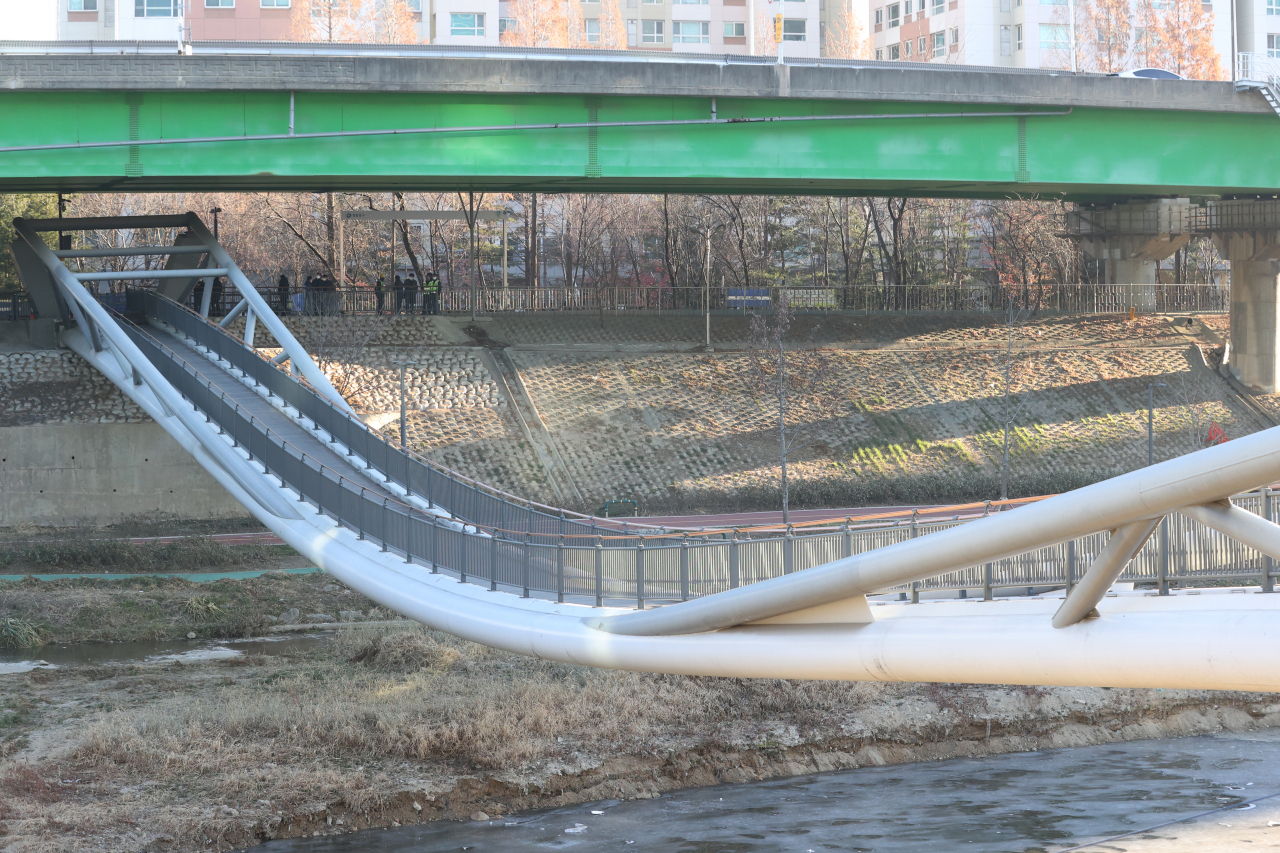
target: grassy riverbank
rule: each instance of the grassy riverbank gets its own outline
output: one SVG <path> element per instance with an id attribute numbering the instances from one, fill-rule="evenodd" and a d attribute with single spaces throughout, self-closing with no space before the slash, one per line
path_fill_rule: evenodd
<path id="1" fill-rule="evenodd" d="M 194 634 L 198 637 L 235 638 L 259 634 L 281 620 L 298 622 L 339 621 L 341 612 L 360 612 L 360 618 L 385 618 L 388 614 L 375 608 L 373 601 L 338 584 L 322 573 L 299 575 L 270 572 L 258 578 L 220 580 L 203 584 L 172 577 L 139 577 L 117 580 L 84 578 L 44 581 L 29 578 L 15 582 L 0 582 L 0 619 L 27 626 L 45 643 L 119 642 L 174 639 Z M 188 572 L 225 571 L 306 566 L 300 557 L 274 553 L 279 547 L 232 548 L 216 545 L 207 546 L 215 557 L 234 556 L 239 559 L 210 566 L 209 562 L 167 561 L 164 570 Z M 8 640 L 0 630 L 0 648 L 32 645 Z M 112 571 L 138 571 L 126 562 L 112 566 Z M 125 546 L 132 549 L 166 548 L 171 546 Z M 317 614 L 327 616 L 328 620 L 308 618 Z M 254 558 L 246 551 L 256 551 L 261 559 Z"/>
<path id="2" fill-rule="evenodd" d="M 854 767 L 1280 725 L 1280 696 L 1177 691 L 893 685 L 696 678 L 601 671 L 513 656 L 425 630 L 369 626 L 340 632 L 331 644 L 297 656 L 259 657 L 190 665 L 71 667 L 0 679 L 0 849 L 36 853 L 89 847 L 109 851 L 228 850 L 271 839 L 545 807 L 599 799 L 653 797 L 671 789 Z"/>

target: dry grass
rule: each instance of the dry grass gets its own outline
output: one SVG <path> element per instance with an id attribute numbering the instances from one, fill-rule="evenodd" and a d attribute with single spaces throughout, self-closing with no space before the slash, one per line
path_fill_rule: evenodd
<path id="1" fill-rule="evenodd" d="M 129 714 L 113 714 L 90 727 L 74 754 L 77 761 L 100 767 L 128 767 L 131 772 L 161 779 L 200 773 L 231 773 L 266 762 L 304 762 L 321 757 L 337 761 L 442 760 L 479 769 L 509 769 L 549 761 L 572 761 L 575 753 L 646 753 L 662 744 L 757 740 L 782 718 L 803 738 L 838 722 L 866 702 L 882 698 L 898 688 L 864 684 L 695 678 L 603 671 L 516 657 L 423 629 L 391 632 L 370 629 L 344 633 L 336 643 L 338 659 L 281 677 L 231 686 L 198 701 L 178 697 Z"/>

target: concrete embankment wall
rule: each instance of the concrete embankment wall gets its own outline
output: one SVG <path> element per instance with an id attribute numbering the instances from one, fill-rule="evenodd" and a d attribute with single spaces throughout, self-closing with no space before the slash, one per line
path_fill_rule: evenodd
<path id="1" fill-rule="evenodd" d="M 114 523 L 128 517 L 159 514 L 191 518 L 239 516 L 247 512 L 154 421 L 141 423 L 115 424 L 81 423 L 0 428 L 0 527 L 29 523 L 65 525 Z"/>
<path id="2" fill-rule="evenodd" d="M 32 349 L 21 324 L 2 323 L 0 330 L 0 527 L 22 524 L 109 524 L 134 516 L 160 514 L 189 518 L 221 517 L 246 514 L 243 508 L 141 409 L 71 350 Z"/>

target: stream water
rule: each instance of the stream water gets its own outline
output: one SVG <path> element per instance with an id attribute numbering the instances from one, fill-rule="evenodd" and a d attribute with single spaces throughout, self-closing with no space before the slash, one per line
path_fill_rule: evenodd
<path id="1" fill-rule="evenodd" d="M 1243 802 L 1280 791 L 1280 730 L 1242 735 L 1139 742 L 837 772 L 759 783 L 686 790 L 645 801 L 607 801 L 554 810 L 519 814 L 482 823 L 453 821 L 339 835 L 276 841 L 252 849 L 252 853 L 439 853 L 446 851 L 521 853 L 565 849 L 584 851 L 667 851 L 683 853 L 823 853 L 827 851 L 1023 853 L 1061 850 L 1225 806 L 1233 809 L 1200 820 L 1221 827 L 1280 803 L 1280 797 L 1254 807 Z M 1165 850 L 1160 840 L 1155 847 L 1108 844 L 1091 850 Z M 1237 845 L 1182 847 L 1177 850 L 1242 849 Z M 1258 849 L 1264 845 L 1244 843 L 1243 849 Z"/>

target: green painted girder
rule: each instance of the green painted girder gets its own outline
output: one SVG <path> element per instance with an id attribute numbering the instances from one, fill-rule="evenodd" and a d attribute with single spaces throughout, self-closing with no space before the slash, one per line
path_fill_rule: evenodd
<path id="1" fill-rule="evenodd" d="M 945 117 L 487 131 L 304 139 L 246 140 L 0 153 L 0 191 L 484 190 L 488 191 L 736 193 L 997 197 L 1037 195 L 1099 201 L 1146 196 L 1272 195 L 1280 190 L 1280 122 L 1275 115 L 1078 107 L 1066 115 L 1017 117 L 1027 107 L 765 98 L 719 98 L 718 118 L 952 113 Z M 290 95 L 282 91 L 17 91 L 0 91 L 0 148 L 94 142 L 288 134 Z M 296 94 L 295 131 L 305 133 L 587 122 L 608 122 L 704 120 L 712 115 L 710 97 L 301 92 Z M 1008 113 L 997 117 L 956 116 L 963 110 Z"/>

